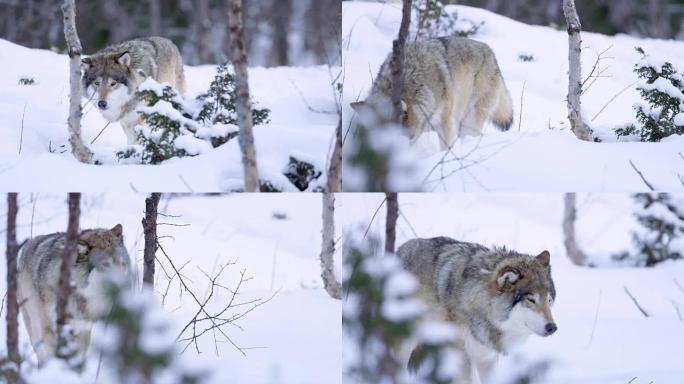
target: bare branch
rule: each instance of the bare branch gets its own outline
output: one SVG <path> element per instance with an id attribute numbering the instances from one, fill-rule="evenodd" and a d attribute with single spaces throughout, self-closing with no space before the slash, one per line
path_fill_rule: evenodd
<path id="1" fill-rule="evenodd" d="M 655 191 L 654 187 L 648 182 L 642 173 L 631 160 L 629 162 L 632 167 L 650 191 Z"/>
<path id="2" fill-rule="evenodd" d="M 627 288 L 628 287 L 624 286 L 624 290 L 633 302 L 637 308 L 644 316 L 648 318 L 650 316 L 638 302 L 636 299 L 630 292 Z"/>

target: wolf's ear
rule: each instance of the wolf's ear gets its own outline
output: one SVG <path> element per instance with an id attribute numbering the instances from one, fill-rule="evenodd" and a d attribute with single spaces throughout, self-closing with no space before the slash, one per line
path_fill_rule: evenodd
<path id="1" fill-rule="evenodd" d="M 122 225 L 120 224 L 116 224 L 111 230 L 110 228 L 110 233 L 118 237 L 121 237 L 122 235 Z"/>
<path id="2" fill-rule="evenodd" d="M 84 71 L 86 71 L 90 69 L 92 65 L 92 60 L 90 57 L 86 57 L 81 60 L 81 69 Z"/>
<path id="3" fill-rule="evenodd" d="M 123 53 L 116 59 L 117 63 L 125 67 L 130 67 L 131 61 L 131 57 L 129 53 L 127 51 Z"/>
<path id="4" fill-rule="evenodd" d="M 546 267 L 549 266 L 550 262 L 550 253 L 546 250 L 545 250 L 535 257 L 536 261 L 540 263 L 541 265 Z"/>
<path id="5" fill-rule="evenodd" d="M 363 101 L 358 101 L 360 102 L 354 102 L 350 103 L 350 105 L 352 108 L 354 110 L 358 112 L 359 112 L 362 107 L 367 104 Z"/>
<path id="6" fill-rule="evenodd" d="M 500 290 L 505 290 L 510 287 L 516 284 L 516 283 L 521 277 L 520 273 L 516 270 L 510 267 L 506 267 L 499 271 L 496 281 L 497 285 Z"/>
<path id="7" fill-rule="evenodd" d="M 403 113 L 406 113 L 408 109 L 407 104 L 402 98 L 401 103 L 401 108 Z"/>

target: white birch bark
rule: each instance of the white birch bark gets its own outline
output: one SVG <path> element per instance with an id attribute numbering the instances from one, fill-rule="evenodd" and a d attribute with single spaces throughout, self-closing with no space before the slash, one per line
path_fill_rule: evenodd
<path id="1" fill-rule="evenodd" d="M 244 171 L 244 192 L 257 192 L 259 188 L 259 181 L 253 131 L 253 126 L 248 82 L 247 59 L 243 35 L 242 16 L 242 0 L 227 0 L 228 14 L 228 24 L 231 47 L 231 59 L 235 72 L 235 89 L 237 101 L 237 121 L 239 128 L 239 142 L 242 153 L 242 160 Z"/>
<path id="2" fill-rule="evenodd" d="M 575 230 L 576 212 L 576 193 L 566 193 L 564 196 L 564 213 L 562 227 L 563 227 L 564 243 L 567 255 L 572 262 L 576 265 L 582 266 L 586 265 L 587 255 L 582 251 L 577 243 Z"/>
<path id="3" fill-rule="evenodd" d="M 327 192 L 340 192 L 341 188 L 342 151 L 342 117 L 340 113 L 335 133 L 335 142 L 333 152 L 330 159 L 330 164 L 328 169 L 327 182 Z"/>
<path id="4" fill-rule="evenodd" d="M 582 119 L 581 112 L 581 95 L 582 91 L 581 64 L 581 26 L 574 0 L 563 0 L 563 9 L 568 28 L 567 29 L 569 37 L 569 79 L 567 100 L 568 116 L 572 131 L 578 139 L 586 141 L 592 141 L 592 132 Z"/>
<path id="5" fill-rule="evenodd" d="M 69 70 L 70 91 L 69 104 L 70 102 L 68 123 L 69 131 L 69 139 L 74 157 L 79 161 L 83 163 L 92 163 L 92 153 L 84 144 L 81 137 L 81 119 L 82 113 L 81 100 L 82 96 L 81 79 L 81 57 L 82 49 L 80 41 L 78 37 L 75 22 L 75 0 L 64 0 L 62 6 L 64 28 L 65 40 L 67 44 L 69 59 L 70 57 Z"/>
<path id="6" fill-rule="evenodd" d="M 334 194 L 326 192 L 322 194 L 322 222 L 323 226 L 322 231 L 322 249 L 320 259 L 322 272 L 321 276 L 324 283 L 324 287 L 330 296 L 336 299 L 341 299 L 341 286 L 335 276 L 334 269 L 334 254 L 335 248 L 334 209 Z"/>

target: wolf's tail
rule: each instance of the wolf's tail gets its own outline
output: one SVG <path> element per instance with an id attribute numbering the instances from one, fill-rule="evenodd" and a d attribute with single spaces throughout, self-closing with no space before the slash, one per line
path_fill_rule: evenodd
<path id="1" fill-rule="evenodd" d="M 502 77 L 500 75 L 497 86 L 498 90 L 498 102 L 493 111 L 491 119 L 495 126 L 502 131 L 508 131 L 513 122 L 514 113 L 513 112 L 513 107 L 511 97 Z"/>

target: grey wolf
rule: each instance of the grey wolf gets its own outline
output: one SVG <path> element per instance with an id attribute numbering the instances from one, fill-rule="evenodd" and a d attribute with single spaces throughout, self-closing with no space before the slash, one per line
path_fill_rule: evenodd
<path id="1" fill-rule="evenodd" d="M 397 251 L 404 267 L 418 278 L 420 285 L 419 294 L 426 302 L 433 318 L 452 323 L 461 331 L 462 339 L 456 345 L 464 354 L 464 363 L 462 369 L 462 382 L 471 384 L 477 375 L 482 383 L 487 382 L 500 354 L 504 354 L 533 334 L 546 337 L 558 330 L 550 310 L 557 295 L 551 275 L 549 252 L 545 250 L 536 256 L 522 254 L 503 248 L 490 248 L 477 244 L 458 241 L 445 237 L 426 239 L 413 239 L 402 245 Z M 422 359 L 420 344 L 412 353 L 409 362 L 409 370 L 418 370 Z"/>
<path id="2" fill-rule="evenodd" d="M 481 135 L 486 121 L 490 120 L 502 131 L 508 130 L 513 120 L 513 111 L 511 98 L 505 84 L 494 53 L 487 44 L 466 38 L 449 36 L 408 42 L 405 48 L 404 67 L 404 86 L 402 102 L 402 124 L 409 128 L 410 137 L 414 139 L 426 130 L 435 130 L 439 136 L 442 151 L 451 146 L 456 138 Z M 390 64 L 391 54 L 384 61 L 365 101 L 352 103 L 352 107 L 359 112 L 363 106 L 371 107 L 387 119 L 389 115 L 392 80 Z"/>
<path id="3" fill-rule="evenodd" d="M 56 310 L 61 261 L 66 239 L 66 233 L 53 233 L 29 239 L 22 247 L 18 267 L 18 300 L 21 304 L 21 312 L 34 350 L 40 363 L 54 355 L 57 343 L 56 326 Z M 110 229 L 96 229 L 84 230 L 79 234 L 77 258 L 72 271 L 74 290 L 67 309 L 71 319 L 70 323 L 73 329 L 78 348 L 79 356 L 85 356 L 88 349 L 93 322 L 105 315 L 109 309 L 103 287 L 103 278 L 114 270 L 126 272 L 130 263 L 130 259 L 123 242 L 122 227 L 120 224 Z"/>
<path id="4" fill-rule="evenodd" d="M 138 87 L 146 78 L 150 77 L 160 83 L 166 82 L 183 94 L 185 87 L 182 59 L 178 49 L 171 40 L 160 37 L 151 37 L 132 40 L 108 47 L 88 57 L 82 59 L 82 84 L 86 97 L 94 100 L 103 117 L 110 122 L 120 121 L 129 144 L 134 144 L 138 141 L 134 128 L 140 121 L 140 117 L 135 111 L 138 101 L 135 97 L 135 93 Z"/>

